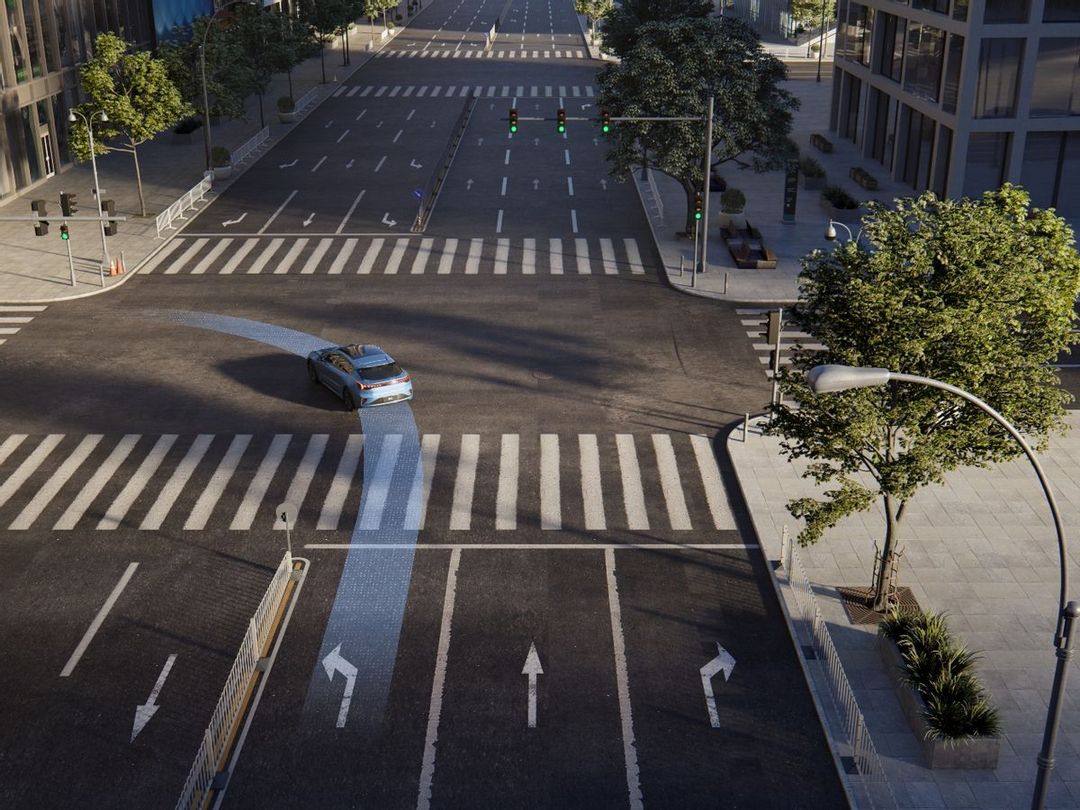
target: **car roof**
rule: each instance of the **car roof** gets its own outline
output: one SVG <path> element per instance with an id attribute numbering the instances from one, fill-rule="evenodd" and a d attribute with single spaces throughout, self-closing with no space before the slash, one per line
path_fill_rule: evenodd
<path id="1" fill-rule="evenodd" d="M 395 362 L 383 349 L 373 344 L 350 344 L 338 348 L 351 358 L 354 367 L 363 368 Z"/>

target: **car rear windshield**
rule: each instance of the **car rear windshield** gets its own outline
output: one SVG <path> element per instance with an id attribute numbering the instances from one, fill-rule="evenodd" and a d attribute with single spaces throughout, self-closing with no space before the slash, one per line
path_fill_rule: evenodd
<path id="1" fill-rule="evenodd" d="M 397 363 L 391 363 L 358 369 L 361 379 L 372 381 L 384 380 L 403 374 L 402 370 Z"/>

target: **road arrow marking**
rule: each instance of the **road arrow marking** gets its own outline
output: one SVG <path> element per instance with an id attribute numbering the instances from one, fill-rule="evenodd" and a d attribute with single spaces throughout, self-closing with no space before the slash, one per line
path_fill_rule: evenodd
<path id="1" fill-rule="evenodd" d="M 537 676 L 544 673 L 535 647 L 535 643 L 531 643 L 529 652 L 521 674 L 528 676 L 528 711 L 527 726 L 534 729 L 537 724 Z"/>
<path id="2" fill-rule="evenodd" d="M 341 672 L 346 680 L 345 687 L 336 723 L 336 728 L 343 728 L 346 724 L 349 707 L 354 689 L 357 672 L 357 668 L 341 656 L 341 644 L 340 643 L 324 658 L 322 663 L 329 679 L 333 681 L 335 672 Z"/>
<path id="3" fill-rule="evenodd" d="M 302 222 L 303 227 L 307 227 L 311 224 L 315 217 L 315 213 L 311 212 L 307 218 Z"/>
<path id="4" fill-rule="evenodd" d="M 539 140 L 538 138 L 534 138 L 534 146 L 538 146 L 539 144 Z"/>
<path id="5" fill-rule="evenodd" d="M 538 190 L 540 181 L 538 179 L 534 179 L 532 182 L 533 182 L 533 187 L 534 191 Z"/>
<path id="6" fill-rule="evenodd" d="M 597 138 L 593 138 L 593 142 L 594 146 L 598 146 L 599 144 L 599 142 Z"/>
<path id="7" fill-rule="evenodd" d="M 410 166 L 415 169 L 419 169 L 422 168 L 422 164 L 418 163 L 415 159 L 411 159 Z"/>
<path id="8" fill-rule="evenodd" d="M 298 163 L 298 159 L 294 159 L 291 163 L 281 164 L 279 165 L 279 169 L 290 168 L 294 166 Z"/>
<path id="9" fill-rule="evenodd" d="M 390 227 L 394 227 L 397 223 L 389 218 L 389 214 L 387 211 L 382 219 L 382 223 Z"/>
<path id="10" fill-rule="evenodd" d="M 351 169 L 352 166 L 354 162 L 354 159 L 350 159 L 350 160 L 345 166 L 346 169 Z"/>
<path id="11" fill-rule="evenodd" d="M 735 665 L 735 659 L 717 642 L 718 655 L 700 669 L 701 678 L 712 728 L 721 728 L 711 679 L 723 671 L 725 682 L 729 679 Z"/>
<path id="12" fill-rule="evenodd" d="M 376 124 L 376 128 L 381 128 L 383 121 L 381 120 Z"/>
<path id="13" fill-rule="evenodd" d="M 333 120 L 329 120 L 325 125 L 324 128 L 328 128 L 333 124 Z"/>
<path id="14" fill-rule="evenodd" d="M 160 692 L 178 655 L 170 654 L 166 661 L 145 704 L 137 705 L 130 742 L 133 742 L 157 711 L 159 706 L 156 702 Z"/>
<path id="15" fill-rule="evenodd" d="M 434 128 L 436 125 L 436 120 L 433 120 L 430 125 L 429 128 Z"/>
<path id="16" fill-rule="evenodd" d="M 601 179 L 600 182 L 602 189 L 606 191 L 607 189 L 607 183 L 606 179 Z"/>
<path id="17" fill-rule="evenodd" d="M 225 227 L 232 225 L 239 224 L 247 216 L 247 212 L 243 212 L 238 218 L 231 220 L 226 220 L 221 223 Z"/>
<path id="18" fill-rule="evenodd" d="M 484 139 L 481 137 L 482 138 L 478 138 L 478 142 L 477 145 L 482 147 Z"/>
<path id="19" fill-rule="evenodd" d="M 472 186 L 474 182 L 471 178 L 466 181 L 466 184 L 467 190 L 471 190 Z"/>

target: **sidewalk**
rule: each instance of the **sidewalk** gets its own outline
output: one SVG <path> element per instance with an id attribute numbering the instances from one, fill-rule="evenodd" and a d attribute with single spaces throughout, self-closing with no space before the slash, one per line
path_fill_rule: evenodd
<path id="1" fill-rule="evenodd" d="M 96 222 L 81 222 L 69 224 L 77 285 L 72 288 L 65 245 L 60 237 L 59 195 L 62 190 L 78 194 L 78 216 L 96 215 L 91 163 L 67 166 L 46 182 L 0 203 L 0 216 L 31 216 L 31 200 L 42 199 L 47 203 L 51 226 L 48 236 L 35 237 L 32 222 L 0 222 L 0 303 L 47 303 L 101 293 L 98 268 L 102 257 L 101 240 Z M 157 237 L 155 217 L 202 180 L 206 163 L 202 129 L 197 129 L 186 143 L 175 142 L 170 129 L 138 150 L 148 217 L 140 217 L 133 161 L 129 154 L 116 152 L 96 159 L 103 199 L 114 199 L 117 212 L 129 218 L 118 223 L 118 235 L 108 238 L 109 253 L 115 258 L 123 254 L 126 274 L 105 278 L 106 288 L 121 284 L 132 276 L 142 262 L 167 243 L 170 230 Z M 327 84 L 321 85 L 320 59 L 317 54 L 293 69 L 293 95 L 297 99 L 317 87 L 317 99 L 298 116 L 297 123 L 370 58 L 371 29 L 365 17 L 350 33 L 350 64 L 343 67 L 340 37 L 325 47 Z M 276 75 L 264 96 L 264 114 L 271 136 L 253 156 L 235 169 L 228 180 L 214 182 L 214 192 L 224 189 L 297 124 L 279 124 L 277 117 L 277 98 L 288 93 L 288 76 Z M 234 150 L 261 130 L 257 96 L 247 99 L 245 120 L 227 120 L 212 125 L 212 143 Z M 376 50 L 391 39 L 380 40 L 381 27 L 375 27 Z M 411 22 L 407 18 L 393 30 L 396 35 Z M 215 197 L 213 191 L 199 209 Z"/>
<path id="2" fill-rule="evenodd" d="M 950 630 L 981 655 L 977 670 L 1000 712 L 1004 735 L 998 768 L 993 771 L 926 769 L 917 743 L 904 719 L 874 646 L 876 627 L 849 625 L 834 588 L 840 585 L 869 585 L 875 544 L 883 535 L 884 517 L 878 509 L 846 518 L 815 546 L 798 550 L 900 808 L 1029 808 L 1055 663 L 1052 641 L 1057 607 L 1059 569 L 1053 523 L 1037 480 L 1025 458 L 985 470 L 965 469 L 949 474 L 943 484 L 918 491 L 902 524 L 903 552 L 898 583 L 910 587 L 922 608 L 947 613 Z M 786 524 L 794 537 L 802 525 L 787 513 L 785 505 L 792 498 L 816 494 L 814 483 L 800 477 L 806 462 L 790 463 L 779 454 L 777 439 L 763 437 L 755 422 L 744 441 L 741 426 L 732 431 L 726 445 L 765 558 L 781 559 L 781 529 Z M 1080 807 L 1080 679 L 1073 661 L 1071 682 L 1065 697 L 1048 808 Z M 1069 413 L 1070 433 L 1054 437 L 1040 458 L 1057 496 L 1067 535 L 1077 536 L 1080 526 L 1080 412 Z M 1074 583 L 1080 580 L 1080 565 L 1072 545 L 1071 572 Z M 790 589 L 781 588 L 792 615 Z M 818 694 L 822 705 L 829 706 L 829 697 Z"/>

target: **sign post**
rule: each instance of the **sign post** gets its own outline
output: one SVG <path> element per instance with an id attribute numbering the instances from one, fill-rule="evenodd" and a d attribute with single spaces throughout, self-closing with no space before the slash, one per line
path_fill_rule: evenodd
<path id="1" fill-rule="evenodd" d="M 275 511 L 276 517 L 276 521 L 283 522 L 286 532 L 287 544 L 287 548 L 290 560 L 292 556 L 291 547 L 291 528 L 295 523 L 297 512 L 296 507 L 290 503 L 286 502 L 277 506 Z"/>
<path id="2" fill-rule="evenodd" d="M 798 191 L 799 164 L 793 160 L 787 164 L 785 177 L 784 194 L 784 207 L 782 219 L 784 223 L 794 224 L 796 220 L 796 210 Z"/>

